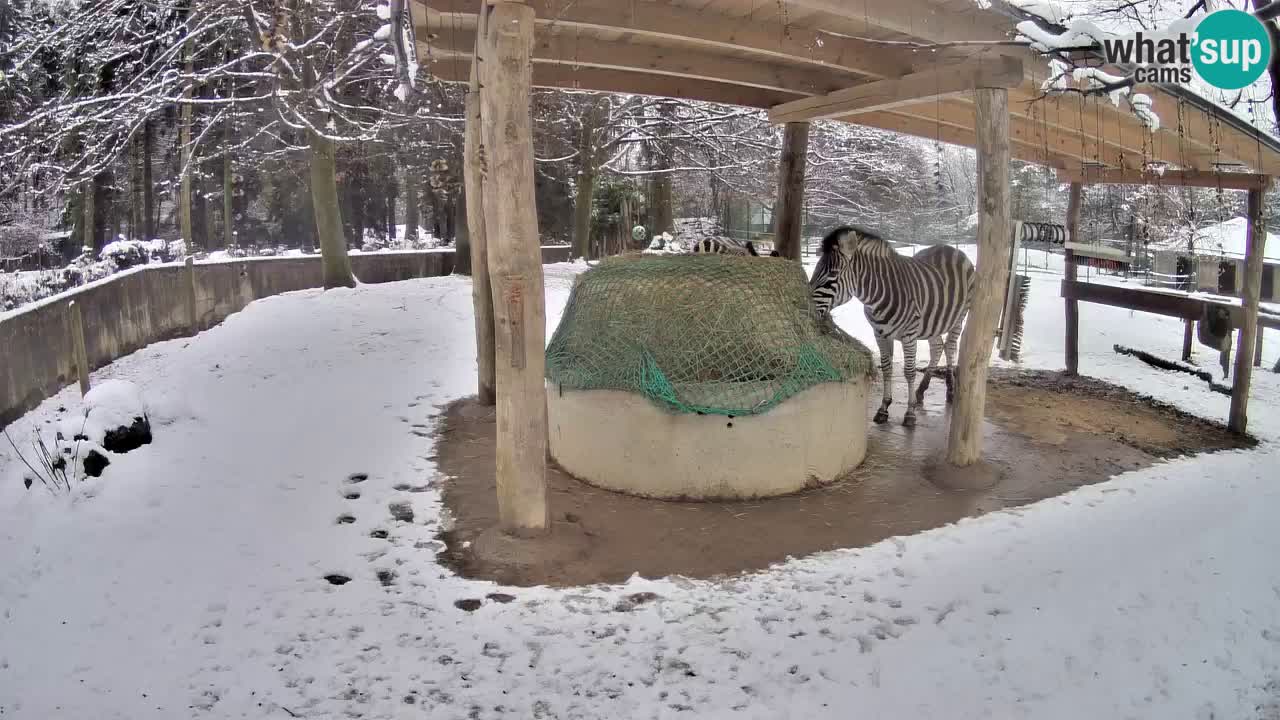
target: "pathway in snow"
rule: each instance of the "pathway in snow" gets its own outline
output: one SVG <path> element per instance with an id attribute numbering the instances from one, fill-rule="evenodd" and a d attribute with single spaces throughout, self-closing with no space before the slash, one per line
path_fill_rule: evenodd
<path id="1" fill-rule="evenodd" d="M 95 373 L 141 384 L 157 422 L 155 443 L 116 460 L 104 476 L 65 499 L 22 490 L 10 452 L 0 459 L 0 718 L 315 718 L 674 717 L 849 717 L 1133 717 L 1254 718 L 1280 715 L 1280 571 L 1276 570 L 1280 417 L 1278 376 L 1260 372 L 1251 415 L 1263 448 L 1166 463 L 1049 501 L 868 548 L 795 560 L 771 571 L 720 583 L 674 579 L 570 590 L 504 588 L 454 577 L 433 561 L 441 518 L 430 438 L 436 406 L 471 391 L 474 362 L 469 283 L 454 277 L 267 298 L 196 338 L 156 344 Z M 1191 378 L 1158 373 L 1110 351 L 1114 341 L 1176 355 L 1182 336 L 1178 322 L 1085 305 L 1081 369 L 1221 420 L 1228 402 Z M 1051 276 L 1034 283 L 1026 348 L 1029 365 L 1059 366 L 1062 311 Z M 71 387 L 9 429 L 24 433 L 79 403 Z M 549 328 L 555 326 L 575 268 L 548 267 Z M 852 333 L 871 339 L 856 307 L 837 314 Z"/>

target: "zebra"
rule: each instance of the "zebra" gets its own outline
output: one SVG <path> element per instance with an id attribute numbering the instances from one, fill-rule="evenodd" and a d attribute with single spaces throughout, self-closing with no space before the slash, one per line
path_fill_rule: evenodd
<path id="1" fill-rule="evenodd" d="M 693 245 L 692 252 L 696 254 L 726 254 L 759 256 L 759 253 L 751 241 L 740 242 L 726 237 L 705 237 Z"/>
<path id="2" fill-rule="evenodd" d="M 821 255 L 809 283 L 815 309 L 823 322 L 831 322 L 830 311 L 856 297 L 863 302 L 865 314 L 876 336 L 883 380 L 883 401 L 873 420 L 879 425 L 887 421 L 892 398 L 891 375 L 894 339 L 903 344 L 904 374 L 908 390 L 908 405 L 902 425 L 915 425 L 915 412 L 936 369 L 941 349 L 946 355 L 945 379 L 947 403 L 953 401 L 956 348 L 973 293 L 975 272 L 972 262 L 960 251 L 951 246 L 935 245 L 909 257 L 898 254 L 891 245 L 873 232 L 855 226 L 841 226 L 823 239 Z M 916 344 L 921 339 L 929 342 L 930 359 L 917 392 L 912 396 L 915 372 Z"/>

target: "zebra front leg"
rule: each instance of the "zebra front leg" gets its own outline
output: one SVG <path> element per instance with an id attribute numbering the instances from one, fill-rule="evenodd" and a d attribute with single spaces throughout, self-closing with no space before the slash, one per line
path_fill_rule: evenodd
<path id="1" fill-rule="evenodd" d="M 949 405 L 954 399 L 954 387 L 955 383 L 957 350 L 964 320 L 963 314 L 954 324 L 948 333 L 944 349 L 946 357 L 946 369 L 945 373 L 946 389 L 946 401 Z"/>
<path id="2" fill-rule="evenodd" d="M 888 421 L 888 409 L 892 402 L 892 379 L 891 375 L 893 352 L 893 341 L 889 338 L 877 336 L 877 343 L 880 355 L 880 367 L 882 375 L 883 393 L 882 404 L 873 419 L 876 424 L 882 424 Z"/>
<path id="3" fill-rule="evenodd" d="M 918 388 L 916 394 L 916 406 L 922 405 L 924 395 L 930 384 L 931 378 L 937 371 L 937 367 L 943 351 L 944 339 L 940 336 L 929 340 L 929 344 L 930 358 L 928 366 L 923 370 L 921 383 Z"/>
<path id="4" fill-rule="evenodd" d="M 913 391 L 916 371 L 915 366 L 917 347 L 917 340 L 902 340 L 904 360 L 904 375 L 907 390 L 908 406 L 903 419 L 903 426 L 910 427 L 915 426 L 915 413 L 918 401 Z"/>

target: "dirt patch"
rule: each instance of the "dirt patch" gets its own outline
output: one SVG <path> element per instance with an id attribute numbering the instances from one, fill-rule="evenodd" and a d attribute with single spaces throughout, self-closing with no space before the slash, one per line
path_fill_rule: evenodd
<path id="1" fill-rule="evenodd" d="M 553 527 L 546 536 L 531 540 L 508 539 L 493 532 L 497 517 L 493 464 L 495 427 L 492 410 L 465 399 L 449 406 L 440 425 L 437 462 L 448 477 L 443 499 L 455 522 L 443 536 L 442 560 L 461 574 L 516 585 L 573 585 L 625 581 L 630 575 L 711 577 L 761 569 L 783 560 L 825 550 L 866 546 L 893 536 L 908 535 L 1006 507 L 1028 504 L 1175 456 L 1254 445 L 1251 439 L 1234 437 L 1222 427 L 1100 381 L 1048 372 L 993 369 L 987 397 L 984 455 L 1001 480 L 987 490 L 944 489 L 929 480 L 926 470 L 946 443 L 947 417 L 941 391 L 927 397 L 913 430 L 901 427 L 902 403 L 893 405 L 890 424 L 870 427 L 867 459 L 855 473 L 832 485 L 784 497 L 748 502 L 668 502 L 632 497 L 594 488 L 549 465 L 547 476 Z M 878 386 L 868 411 L 878 407 Z M 895 396 L 903 399 L 906 386 L 898 385 Z"/>

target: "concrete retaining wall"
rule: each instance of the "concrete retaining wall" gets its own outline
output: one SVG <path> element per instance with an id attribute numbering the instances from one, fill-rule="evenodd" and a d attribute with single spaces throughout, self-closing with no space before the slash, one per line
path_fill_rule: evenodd
<path id="1" fill-rule="evenodd" d="M 88 364 L 94 370 L 154 342 L 194 334 L 215 325 L 259 298 L 321 286 L 322 280 L 320 257 L 251 258 L 240 261 L 195 264 L 190 271 L 195 289 L 195 328 L 189 320 L 187 267 L 180 265 L 142 267 L 50 298 L 0 320 L 0 427 L 9 424 L 75 380 L 67 306 L 71 300 L 81 306 Z M 451 274 L 454 266 L 453 250 L 359 254 L 351 257 L 354 273 L 364 283 L 372 284 Z M 544 263 L 568 261 L 569 247 L 543 247 Z"/>

